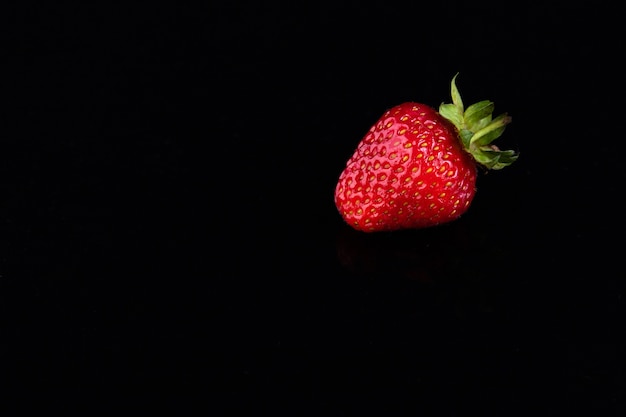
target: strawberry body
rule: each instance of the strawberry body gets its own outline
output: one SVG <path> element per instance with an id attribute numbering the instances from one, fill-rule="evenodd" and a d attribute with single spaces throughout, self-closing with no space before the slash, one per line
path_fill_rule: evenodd
<path id="1" fill-rule="evenodd" d="M 490 143 L 499 136 L 511 119 L 505 114 L 492 119 L 493 102 L 482 101 L 465 109 L 455 84 L 456 75 L 451 82 L 453 104 L 442 104 L 438 111 L 427 105 L 416 102 L 403 103 L 386 111 L 362 139 L 340 175 L 335 189 L 334 198 L 337 209 L 347 224 L 357 230 L 371 232 L 431 227 L 457 219 L 468 210 L 476 192 L 476 184 L 479 166 L 489 169 L 499 169 L 511 164 L 518 156 L 512 151 L 501 151 Z"/>
<path id="2" fill-rule="evenodd" d="M 468 209 L 476 191 L 477 167 L 471 155 L 462 149 L 455 126 L 439 115 L 435 109 L 421 103 L 407 102 L 391 108 L 373 125 L 360 143 L 341 174 L 335 190 L 335 202 L 339 211 L 346 222 L 356 229 L 364 231 L 378 231 L 428 227 L 456 219 Z"/>

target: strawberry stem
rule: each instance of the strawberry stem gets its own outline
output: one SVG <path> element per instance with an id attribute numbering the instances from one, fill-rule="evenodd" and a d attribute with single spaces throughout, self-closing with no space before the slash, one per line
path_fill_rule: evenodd
<path id="1" fill-rule="evenodd" d="M 493 118 L 493 114 L 495 107 L 493 102 L 485 100 L 472 104 L 465 109 L 462 99 L 456 84 L 457 72 L 451 80 L 451 93 L 452 103 L 442 103 L 439 108 L 439 113 L 456 127 L 459 133 L 460 141 L 466 151 L 470 153 L 478 163 L 489 169 L 498 170 L 510 165 L 518 158 L 518 154 L 512 150 L 501 151 L 497 146 L 490 144 L 502 135 L 506 127 L 513 119 L 506 113 Z"/>

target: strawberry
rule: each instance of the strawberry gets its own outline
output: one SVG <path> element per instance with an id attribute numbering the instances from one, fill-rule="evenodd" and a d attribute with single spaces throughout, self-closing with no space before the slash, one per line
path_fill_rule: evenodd
<path id="1" fill-rule="evenodd" d="M 502 151 L 491 143 L 502 134 L 511 117 L 505 113 L 493 118 L 494 104 L 486 99 L 465 108 L 456 85 L 457 73 L 451 80 L 451 93 L 452 103 L 442 103 L 438 111 L 427 105 L 416 102 L 405 102 L 386 111 L 361 140 L 339 177 L 334 196 L 336 207 L 347 224 L 360 231 L 370 232 L 425 228 L 456 220 L 469 209 L 476 192 L 476 184 L 479 168 L 486 170 L 498 170 L 510 165 L 518 158 L 518 154 L 511 150 Z"/>

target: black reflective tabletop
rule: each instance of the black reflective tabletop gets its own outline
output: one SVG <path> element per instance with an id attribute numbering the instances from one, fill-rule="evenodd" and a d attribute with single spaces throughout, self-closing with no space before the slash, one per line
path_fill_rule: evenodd
<path id="1" fill-rule="evenodd" d="M 166 411 L 166 415 L 426 416 L 622 416 L 626 411 L 623 233 L 623 152 L 616 12 L 582 4 L 507 5 L 401 4 L 368 5 L 330 2 L 300 5 L 275 2 L 208 3 L 199 5 L 93 6 L 31 8 L 18 15 L 12 28 L 3 98 L 7 107 L 0 142 L 0 336 L 4 416 L 31 413 L 134 415 Z M 358 232 L 343 221 L 333 199 L 338 178 L 360 140 L 387 109 L 410 100 L 436 107 L 450 100 L 450 79 L 457 73 L 459 90 L 468 103 L 492 99 L 497 113 L 506 112 L 513 118 L 499 141 L 504 148 L 519 151 L 519 159 L 506 169 L 478 173 L 476 194 L 468 211 L 456 220 L 432 228 L 372 233 Z"/>

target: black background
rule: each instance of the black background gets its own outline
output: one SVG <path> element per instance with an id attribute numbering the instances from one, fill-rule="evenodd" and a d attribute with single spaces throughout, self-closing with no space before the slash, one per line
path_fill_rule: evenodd
<path id="1" fill-rule="evenodd" d="M 626 414 L 624 341 L 623 202 L 621 70 L 618 13 L 591 3 L 492 4 L 319 2 L 312 3 L 226 2 L 190 6 L 181 4 L 33 6 L 11 13 L 2 97 L 5 107 L 0 144 L 0 319 L 4 415 L 22 415 L 33 409 L 62 413 L 132 415 L 162 411 L 170 415 L 309 415 L 313 416 L 464 415 L 620 416 Z M 499 145 L 520 151 L 520 160 L 506 169 L 480 176 L 473 207 L 457 222 L 427 230 L 368 235 L 352 231 L 341 220 L 333 202 L 335 181 L 359 140 L 386 108 L 410 100 L 436 106 L 449 99 L 449 83 L 454 73 L 466 104 L 489 98 L 513 117 Z"/>

